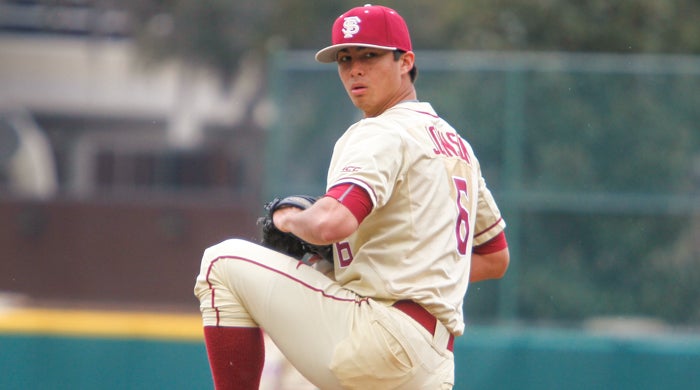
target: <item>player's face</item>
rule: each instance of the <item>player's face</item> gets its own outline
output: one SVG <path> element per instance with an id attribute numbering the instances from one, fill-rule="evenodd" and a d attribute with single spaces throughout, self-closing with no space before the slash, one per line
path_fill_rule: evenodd
<path id="1" fill-rule="evenodd" d="M 401 101 L 411 98 L 415 92 L 408 76 L 408 72 L 413 64 L 413 53 L 404 53 L 397 62 L 392 51 L 361 47 L 352 47 L 338 51 L 337 58 L 339 75 L 345 89 L 354 105 L 363 111 L 366 117 L 374 117 Z"/>

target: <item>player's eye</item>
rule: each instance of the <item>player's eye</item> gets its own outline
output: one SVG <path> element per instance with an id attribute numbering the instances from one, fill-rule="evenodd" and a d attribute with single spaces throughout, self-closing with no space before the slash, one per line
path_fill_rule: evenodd
<path id="1" fill-rule="evenodd" d="M 350 61 L 351 57 L 348 55 L 339 55 L 337 58 L 337 62 L 340 63 L 342 63 Z"/>

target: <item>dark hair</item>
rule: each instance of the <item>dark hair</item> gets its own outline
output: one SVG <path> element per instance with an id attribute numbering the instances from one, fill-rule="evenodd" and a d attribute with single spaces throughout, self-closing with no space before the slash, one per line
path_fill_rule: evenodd
<path id="1" fill-rule="evenodd" d="M 410 78 L 412 83 L 415 83 L 415 81 L 418 75 L 418 71 L 414 61 L 414 65 L 412 68 L 409 72 Z M 397 50 L 393 51 L 394 58 L 397 62 L 400 58 L 402 54 L 403 55 L 407 51 L 400 50 Z"/>

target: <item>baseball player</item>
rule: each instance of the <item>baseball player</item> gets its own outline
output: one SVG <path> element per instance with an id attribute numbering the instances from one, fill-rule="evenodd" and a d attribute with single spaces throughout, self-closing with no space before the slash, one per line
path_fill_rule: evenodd
<path id="1" fill-rule="evenodd" d="M 216 389 L 257 389 L 264 359 L 263 329 L 300 373 L 320 389 L 452 389 L 454 382 L 453 338 L 464 333 L 463 302 L 469 282 L 503 277 L 510 259 L 504 233 L 505 223 L 486 184 L 471 146 L 425 102 L 418 102 L 414 83 L 417 71 L 407 24 L 395 10 L 381 6 L 368 5 L 351 9 L 339 17 L 332 25 L 332 44 L 316 53 L 317 62 L 336 63 L 341 81 L 353 104 L 365 114 L 363 119 L 349 127 L 335 144 L 327 178 L 327 192 L 308 207 L 282 207 L 271 212 L 275 227 L 311 244 L 333 246 L 333 271 L 327 275 L 294 258 L 243 239 L 230 239 L 205 250 L 195 288 L 203 316 L 205 343 Z"/>

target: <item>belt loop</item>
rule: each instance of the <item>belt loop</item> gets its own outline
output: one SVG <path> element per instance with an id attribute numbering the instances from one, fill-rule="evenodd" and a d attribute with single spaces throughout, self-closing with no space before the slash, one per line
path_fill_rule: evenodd
<path id="1" fill-rule="evenodd" d="M 434 340 L 435 345 L 444 347 L 447 349 L 452 350 L 450 345 L 450 340 L 452 337 L 451 333 L 447 329 L 440 321 L 436 321 L 436 325 L 435 330 L 433 337 L 433 342 Z"/>

